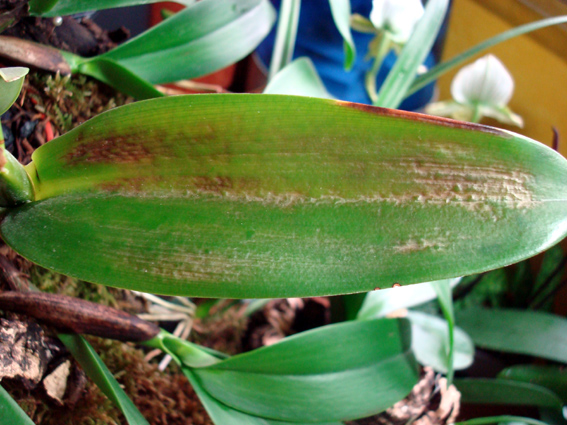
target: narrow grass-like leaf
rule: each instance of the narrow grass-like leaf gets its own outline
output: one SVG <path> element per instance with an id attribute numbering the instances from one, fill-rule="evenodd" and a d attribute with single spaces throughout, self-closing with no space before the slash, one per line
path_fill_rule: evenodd
<path id="1" fill-rule="evenodd" d="M 269 71 L 269 80 L 271 80 L 277 73 L 291 62 L 295 46 L 301 4 L 301 0 L 282 0 L 279 15 L 276 35 Z"/>
<path id="2" fill-rule="evenodd" d="M 117 381 L 88 342 L 82 336 L 75 334 L 57 334 L 60 339 L 78 362 L 89 377 L 100 389 L 122 412 L 130 425 L 149 425 L 146 420 L 124 392 Z"/>
<path id="3" fill-rule="evenodd" d="M 20 92 L 24 82 L 24 78 L 30 70 L 28 68 L 20 67 L 11 67 L 9 68 L 0 68 L 0 115 L 4 114 L 16 100 Z M 3 140 L 3 137 L 0 133 L 0 139 Z"/>
<path id="4" fill-rule="evenodd" d="M 547 251 L 544 256 L 542 262 L 541 267 L 534 284 L 531 292 L 529 307 L 535 309 L 540 308 L 546 310 L 550 310 L 553 302 L 553 295 L 561 284 L 563 280 L 565 262 L 564 257 L 563 247 L 559 244 Z"/>
<path id="5" fill-rule="evenodd" d="M 471 365 L 474 359 L 474 345 L 471 339 L 463 330 L 458 327 L 453 328 L 454 339 L 453 344 L 453 356 L 452 367 L 449 367 L 450 357 L 448 351 L 450 344 L 449 338 L 450 330 L 447 321 L 435 316 L 410 310 L 408 314 L 408 318 L 412 324 L 412 347 L 417 359 L 422 365 L 431 367 L 437 371 L 448 375 L 453 370 L 465 369 Z"/>
<path id="6" fill-rule="evenodd" d="M 34 425 L 34 423 L 13 399 L 7 391 L 0 385 L 0 425 Z"/>
<path id="7" fill-rule="evenodd" d="M 563 403 L 557 395 L 551 391 L 543 387 L 529 383 L 519 382 L 503 379 L 455 379 L 454 384 L 461 393 L 461 399 L 463 403 L 480 404 L 505 404 L 551 408 L 558 411 L 562 410 Z"/>
<path id="8" fill-rule="evenodd" d="M 504 32 L 481 43 L 445 62 L 438 64 L 427 72 L 417 77 L 412 83 L 410 88 L 406 94 L 407 97 L 425 86 L 434 81 L 442 75 L 452 69 L 462 64 L 476 55 L 500 43 L 521 35 L 543 28 L 561 24 L 567 22 L 567 16 L 558 16 L 519 26 L 510 30 Z"/>
<path id="9" fill-rule="evenodd" d="M 404 308 L 408 308 L 419 305 L 436 298 L 437 294 L 431 283 L 427 282 L 416 286 L 388 288 L 381 290 L 377 290 L 367 293 L 364 301 L 357 315 L 357 320 L 365 320 L 382 317 L 396 310 Z M 460 278 L 448 279 L 449 284 L 452 288 L 459 283 Z"/>
<path id="10" fill-rule="evenodd" d="M 448 325 L 448 343 L 446 347 L 446 359 L 447 379 L 449 384 L 452 384 L 454 372 L 453 366 L 454 348 L 454 334 L 455 322 L 452 295 L 452 289 L 448 281 L 438 281 L 431 284 L 437 294 L 437 298 L 442 312 Z"/>
<path id="11" fill-rule="evenodd" d="M 51 17 L 65 15 L 69 15 L 89 11 L 130 6 L 142 4 L 156 3 L 160 0 L 29 0 L 30 14 L 36 16 Z M 175 2 L 189 6 L 195 3 L 197 0 L 175 0 Z"/>
<path id="12" fill-rule="evenodd" d="M 139 77 L 153 84 L 157 84 L 198 77 L 215 71 L 242 59 L 256 47 L 268 33 L 275 19 L 275 11 L 268 0 L 204 0 L 177 13 L 173 16 L 129 41 L 106 53 L 92 58 L 82 58 L 71 65 L 73 72 L 78 72 L 88 61 L 91 70 L 108 65 L 105 61 L 110 60 L 117 63 Z M 108 79 L 112 76 L 105 72 Z M 96 64 L 103 61 L 101 66 Z"/>
<path id="13" fill-rule="evenodd" d="M 563 402 L 567 404 L 567 370 L 556 366 L 530 365 L 518 365 L 504 369 L 499 375 L 500 378 L 531 383 L 547 388 L 555 393 L 562 398 Z"/>
<path id="14" fill-rule="evenodd" d="M 370 321 L 358 322 L 352 321 L 320 328 L 289 337 L 276 344 L 226 359 L 210 366 L 191 369 L 207 393 L 221 403 L 254 416 L 293 422 L 329 422 L 359 418 L 372 415 L 385 409 L 406 396 L 417 382 L 418 374 L 410 345 L 411 334 L 409 322 L 399 319 L 382 319 Z"/>
<path id="15" fill-rule="evenodd" d="M 344 67 L 346 70 L 350 70 L 354 64 L 356 53 L 355 45 L 352 37 L 350 21 L 351 17 L 351 7 L 350 0 L 329 0 L 329 2 L 334 22 L 344 41 L 344 48 L 345 56 Z"/>
<path id="16" fill-rule="evenodd" d="M 470 419 L 465 421 L 455 422 L 455 425 L 482 425 L 493 424 L 510 423 L 519 424 L 524 423 L 530 425 L 550 425 L 545 422 L 531 418 L 527 417 L 505 415 L 500 416 L 486 417 Z"/>
<path id="17" fill-rule="evenodd" d="M 280 71 L 271 79 L 264 91 L 265 94 L 276 94 L 297 95 L 321 98 L 325 98 L 332 99 L 333 97 L 326 89 L 315 68 L 311 60 L 306 57 L 302 57 L 295 60 Z"/>
<path id="18" fill-rule="evenodd" d="M 211 95 L 169 97 L 140 102 L 106 112 L 37 150 L 26 169 L 34 184 L 36 201 L 8 211 L 0 223 L 1 235 L 10 246 L 35 263 L 88 281 L 156 293 L 228 298 L 271 298 L 359 292 L 471 274 L 503 266 L 531 256 L 558 242 L 567 233 L 567 161 L 555 151 L 524 137 L 492 128 L 331 100 L 270 95 Z"/>
<path id="19" fill-rule="evenodd" d="M 378 93 L 378 98 L 374 104 L 378 106 L 393 108 L 397 108 L 407 95 L 408 90 L 416 76 L 418 68 L 426 58 L 435 40 L 443 22 L 449 4 L 449 0 L 429 0 L 425 9 L 424 15 L 416 25 L 414 30 L 410 38 L 397 59 L 397 60 L 380 89 Z"/>
<path id="20" fill-rule="evenodd" d="M 457 322 L 471 337 L 477 346 L 489 349 L 535 356 L 560 362 L 567 363 L 567 319 L 551 314 L 532 311 L 505 309 L 491 309 L 471 308 L 457 313 Z"/>

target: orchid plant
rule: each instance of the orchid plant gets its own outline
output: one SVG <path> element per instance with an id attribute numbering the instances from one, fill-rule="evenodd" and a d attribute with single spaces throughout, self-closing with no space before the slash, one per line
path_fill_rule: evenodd
<path id="1" fill-rule="evenodd" d="M 493 118 L 503 123 L 522 127 L 523 121 L 521 117 L 510 110 L 507 105 L 511 98 L 514 90 L 514 81 L 509 72 L 498 58 L 493 55 L 488 55 L 461 69 L 454 78 L 451 85 L 451 93 L 454 100 L 429 104 L 426 108 L 426 112 L 433 115 L 444 116 L 471 122 L 479 122 L 484 116 Z"/>

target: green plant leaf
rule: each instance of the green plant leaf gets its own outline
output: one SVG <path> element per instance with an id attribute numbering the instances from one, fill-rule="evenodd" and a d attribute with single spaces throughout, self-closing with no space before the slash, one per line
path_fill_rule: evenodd
<path id="1" fill-rule="evenodd" d="M 0 385 L 0 425 L 34 425 L 34 423 L 13 399 L 7 391 Z"/>
<path id="2" fill-rule="evenodd" d="M 268 0 L 204 0 L 177 13 L 173 16 L 129 41 L 106 53 L 90 59 L 84 59 L 83 63 L 110 59 L 131 71 L 131 72 L 153 84 L 164 83 L 201 76 L 221 69 L 241 59 L 254 50 L 268 33 L 275 19 L 275 11 Z"/>
<path id="3" fill-rule="evenodd" d="M 344 49 L 345 55 L 344 68 L 349 71 L 353 66 L 356 54 L 356 48 L 352 37 L 350 20 L 351 18 L 351 7 L 350 0 L 329 0 L 329 2 L 334 22 L 344 41 Z"/>
<path id="4" fill-rule="evenodd" d="M 20 67 L 11 67 L 9 68 L 0 68 L 0 115 L 4 114 L 12 105 L 18 97 L 24 82 L 24 78 L 30 70 L 28 68 Z M 0 135 L 0 139 L 4 140 L 2 134 Z"/>
<path id="5" fill-rule="evenodd" d="M 461 400 L 463 403 L 478 404 L 505 404 L 551 408 L 557 411 L 561 412 L 563 405 L 558 396 L 550 390 L 537 385 L 503 379 L 455 379 L 454 384 L 461 393 Z"/>
<path id="6" fill-rule="evenodd" d="M 455 425 L 479 425 L 494 424 L 509 423 L 520 424 L 522 423 L 530 425 L 550 425 L 545 422 L 531 418 L 527 417 L 505 415 L 500 416 L 486 417 L 470 419 L 465 421 L 455 422 Z"/>
<path id="7" fill-rule="evenodd" d="M 531 383 L 547 388 L 552 391 L 560 397 L 567 404 L 567 371 L 563 368 L 556 366 L 530 365 L 517 365 L 505 369 L 499 373 L 498 377 L 500 378 Z"/>
<path id="8" fill-rule="evenodd" d="M 408 318 L 412 325 L 412 348 L 419 363 L 425 366 L 429 366 L 439 372 L 449 375 L 449 371 L 454 369 L 457 370 L 468 368 L 473 362 L 474 358 L 474 345 L 471 339 L 463 330 L 458 327 L 454 327 L 453 360 L 453 367 L 448 368 L 450 356 L 448 352 L 449 342 L 449 329 L 447 321 L 435 316 L 415 311 L 408 311 Z"/>
<path id="9" fill-rule="evenodd" d="M 59 338 L 78 362 L 89 377 L 100 389 L 123 413 L 129 425 L 150 425 L 136 407 L 124 392 L 114 377 L 88 342 L 82 336 L 75 334 L 58 334 Z"/>
<path id="10" fill-rule="evenodd" d="M 411 332 L 409 323 L 402 319 L 381 319 L 370 321 L 354 321 L 323 327 L 286 338 L 277 344 L 232 357 L 210 366 L 192 370 L 205 390 L 221 403 L 252 415 L 283 421 L 296 422 L 329 422 L 366 417 L 384 410 L 407 395 L 418 381 L 418 374 L 414 357 L 411 351 Z"/>
<path id="11" fill-rule="evenodd" d="M 89 11 L 129 6 L 142 4 L 155 3 L 160 0 L 29 0 L 30 14 L 36 16 L 52 17 L 64 15 L 69 15 Z M 197 0 L 175 0 L 175 2 L 189 6 L 195 3 Z"/>
<path id="12" fill-rule="evenodd" d="M 279 15 L 276 35 L 269 71 L 269 80 L 271 80 L 278 72 L 289 64 L 292 60 L 296 40 L 299 16 L 301 5 L 301 0 L 282 0 Z"/>
<path id="13" fill-rule="evenodd" d="M 134 97 L 139 100 L 154 98 L 163 96 L 163 94 L 152 85 L 129 70 L 111 59 L 100 58 L 94 61 L 89 61 L 82 63 L 78 67 L 78 71 L 83 74 L 93 77 L 115 88 L 116 90 Z"/>
<path id="14" fill-rule="evenodd" d="M 507 309 L 491 309 L 471 308 L 457 313 L 457 322 L 471 337 L 477 346 L 489 349 L 540 357 L 560 362 L 567 363 L 567 319 L 559 316 L 541 312 Z"/>
<path id="15" fill-rule="evenodd" d="M 264 91 L 265 94 L 274 94 L 297 95 L 332 99 L 333 97 L 326 89 L 315 68 L 311 60 L 306 57 L 302 57 L 295 60 L 280 71 L 271 79 Z"/>
<path id="16" fill-rule="evenodd" d="M 448 330 L 448 344 L 446 344 L 446 369 L 448 384 L 452 384 L 454 373 L 453 364 L 454 366 L 454 335 L 455 321 L 452 294 L 452 289 L 449 281 L 439 281 L 430 283 L 437 294 L 437 298 L 442 312 L 448 325 L 447 332 Z"/>
<path id="17" fill-rule="evenodd" d="M 553 303 L 553 295 L 563 282 L 565 259 L 563 249 L 559 243 L 547 251 L 543 257 L 541 267 L 532 289 L 529 306 L 534 309 L 541 308 L 550 311 Z"/>
<path id="18" fill-rule="evenodd" d="M 140 102 L 106 112 L 37 150 L 26 169 L 34 183 L 36 201 L 8 211 L 0 223 L 1 236 L 13 249 L 40 265 L 88 281 L 154 293 L 227 298 L 270 298 L 351 293 L 471 274 L 503 266 L 531 256 L 558 242 L 567 231 L 565 178 L 567 161 L 555 151 L 524 137 L 492 128 L 332 100 L 275 95 L 213 95 L 167 97 Z"/>
<path id="19" fill-rule="evenodd" d="M 510 30 L 504 32 L 481 43 L 445 62 L 438 64 L 427 72 L 417 77 L 411 85 L 405 96 L 409 96 L 430 83 L 434 81 L 442 75 L 452 69 L 462 64 L 476 55 L 502 42 L 533 31 L 550 26 L 562 24 L 567 22 L 567 16 L 558 16 L 519 26 Z"/>
<path id="20" fill-rule="evenodd" d="M 203 388 L 198 379 L 190 368 L 182 366 L 182 370 L 189 380 L 195 391 L 214 423 L 220 425 L 228 424 L 235 425 L 284 425 L 291 424 L 287 422 L 274 421 L 247 414 L 231 408 L 219 402 L 208 394 Z M 343 425 L 339 422 L 325 423 L 319 425 Z M 303 425 L 294 421 L 293 425 Z"/>
<path id="21" fill-rule="evenodd" d="M 383 317 L 392 312 L 404 308 L 408 308 L 419 305 L 437 298 L 437 294 L 430 281 L 415 286 L 407 287 L 399 287 L 377 290 L 367 293 L 363 303 L 357 315 L 357 320 L 366 320 L 376 318 Z M 449 284 L 452 288 L 460 282 L 460 278 L 448 279 Z"/>
<path id="22" fill-rule="evenodd" d="M 392 108 L 397 108 L 407 95 L 408 90 L 416 76 L 418 68 L 424 61 L 428 54 L 435 40 L 443 22 L 449 4 L 449 0 L 429 0 L 425 8 L 425 12 L 421 20 L 417 23 L 413 32 L 410 38 L 402 50 L 393 67 L 379 90 L 377 100 L 373 103 L 377 106 Z"/>

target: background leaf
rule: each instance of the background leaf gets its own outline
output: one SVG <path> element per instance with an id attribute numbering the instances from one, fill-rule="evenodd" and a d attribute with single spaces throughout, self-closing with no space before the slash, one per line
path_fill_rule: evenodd
<path id="1" fill-rule="evenodd" d="M 425 12 L 423 16 L 416 25 L 410 38 L 402 50 L 394 65 L 382 85 L 378 93 L 378 97 L 374 105 L 389 108 L 397 108 L 408 94 L 407 93 L 416 76 L 418 68 L 424 61 L 432 47 L 443 22 L 449 4 L 449 0 L 429 0 L 425 8 Z"/>
<path id="2" fill-rule="evenodd" d="M 214 95 L 156 98 L 109 111 L 38 149 L 26 169 L 33 181 L 37 200 L 12 210 L 1 219 L 0 230 L 5 241 L 24 256 L 41 265 L 84 280 L 149 292 L 210 297 L 261 298 L 349 293 L 471 274 L 524 259 L 558 242 L 567 230 L 565 179 L 567 160 L 547 147 L 518 135 L 486 127 L 331 100 L 275 95 Z"/>
<path id="3" fill-rule="evenodd" d="M 452 69 L 462 64 L 481 52 L 502 42 L 526 33 L 550 26 L 562 24 L 567 22 L 567 16 L 558 16 L 523 25 L 517 27 L 502 33 L 483 42 L 447 61 L 440 63 L 425 73 L 417 77 L 412 83 L 410 88 L 406 94 L 407 97 L 425 86 L 434 81 L 440 76 Z"/>
<path id="4" fill-rule="evenodd" d="M 275 19 L 275 11 L 268 0 L 203 0 L 185 9 L 134 38 L 104 54 L 91 58 L 84 58 L 76 64 L 75 72 L 79 71 L 82 65 L 89 61 L 91 68 L 99 66 L 97 62 L 109 60 L 114 61 L 139 77 L 153 84 L 157 84 L 198 77 L 218 70 L 238 61 L 254 50 L 268 33 Z"/>
<path id="5" fill-rule="evenodd" d="M 320 328 L 289 337 L 276 344 L 232 357 L 210 366 L 192 370 L 203 389 L 221 403 L 252 415 L 283 421 L 298 422 L 330 422 L 369 416 L 385 409 L 406 396 L 417 382 L 418 374 L 410 345 L 411 333 L 409 324 L 406 320 L 382 319 L 362 322 L 347 322 Z"/>
<path id="6" fill-rule="evenodd" d="M 383 317 L 392 312 L 404 308 L 408 308 L 419 305 L 437 298 L 437 294 L 430 281 L 418 285 L 403 287 L 387 288 L 368 292 L 360 309 L 357 316 L 357 320 L 367 320 L 373 318 Z M 449 284 L 452 288 L 460 282 L 460 278 L 448 279 Z"/>
<path id="7" fill-rule="evenodd" d="M 13 399 L 7 391 L 0 385 L 0 425 L 34 425 L 34 423 L 25 413 L 20 407 Z"/>
<path id="8" fill-rule="evenodd" d="M 355 45 L 352 37 L 350 21 L 351 15 L 351 7 L 350 0 L 329 0 L 329 2 L 334 22 L 344 41 L 344 46 L 345 56 L 344 67 L 346 70 L 350 70 L 354 64 L 356 53 Z"/>
<path id="9" fill-rule="evenodd" d="M 7 111 L 16 100 L 20 92 L 24 82 L 25 77 L 29 71 L 29 68 L 19 67 L 12 67 L 10 68 L 0 68 L 0 115 Z M 0 135 L 0 137 L 3 141 L 3 136 Z"/>
<path id="10" fill-rule="evenodd" d="M 419 363 L 425 366 L 429 366 L 441 373 L 448 374 L 450 368 L 457 370 L 468 368 L 473 362 L 474 358 L 474 345 L 471 339 L 463 330 L 458 327 L 453 328 L 454 335 L 453 352 L 453 366 L 448 369 L 449 359 L 448 351 L 449 343 L 449 329 L 447 321 L 435 316 L 415 311 L 410 311 L 407 316 L 412 325 L 412 348 Z"/>
<path id="11" fill-rule="evenodd" d="M 437 298 L 442 312 L 448 325 L 447 329 L 448 333 L 446 348 L 446 369 L 448 384 L 452 384 L 454 372 L 453 366 L 454 364 L 454 334 L 455 322 L 452 295 L 452 289 L 448 281 L 438 281 L 436 282 L 432 282 L 431 284 L 437 294 Z"/>
<path id="12" fill-rule="evenodd" d="M 557 366 L 529 365 L 517 365 L 505 369 L 499 373 L 499 378 L 507 379 L 531 383 L 547 388 L 562 398 L 563 402 L 567 404 L 567 370 Z"/>
<path id="13" fill-rule="evenodd" d="M 311 60 L 306 57 L 302 57 L 295 60 L 280 71 L 270 80 L 264 91 L 265 94 L 274 94 L 297 95 L 332 99 L 333 97 L 326 89 L 315 68 Z"/>
<path id="14" fill-rule="evenodd" d="M 544 407 L 551 408 L 560 412 L 562 409 L 562 402 L 556 394 L 545 388 L 532 384 L 501 379 L 455 379 L 454 384 L 461 393 L 461 399 L 463 403 L 480 404 L 509 404 L 514 405 Z"/>
<path id="15" fill-rule="evenodd" d="M 459 324 L 471 337 L 477 346 L 489 349 L 535 356 L 561 362 L 567 363 L 567 319 L 554 315 L 541 312 L 506 309 L 491 309 L 471 308 L 457 313 L 457 320 Z"/>
<path id="16" fill-rule="evenodd" d="M 150 425 L 148 423 L 122 389 L 119 384 L 103 362 L 90 345 L 82 336 L 75 334 L 57 334 L 60 339 L 78 362 L 89 377 L 100 389 L 123 413 L 129 425 Z"/>
<path id="17" fill-rule="evenodd" d="M 271 80 L 277 73 L 291 62 L 294 53 L 298 24 L 301 5 L 301 0 L 282 0 L 279 13 L 277 30 L 269 70 L 269 80 Z"/>
<path id="18" fill-rule="evenodd" d="M 160 0 L 29 0 L 30 14 L 38 16 L 51 17 L 74 14 L 89 11 L 129 6 L 141 4 L 155 3 Z M 195 3 L 197 0 L 175 0 L 175 2 L 189 6 Z"/>

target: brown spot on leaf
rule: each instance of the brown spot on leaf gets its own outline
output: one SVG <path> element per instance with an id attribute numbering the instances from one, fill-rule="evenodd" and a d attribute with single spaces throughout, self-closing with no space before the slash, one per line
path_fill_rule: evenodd
<path id="1" fill-rule="evenodd" d="M 71 165 L 78 162 L 99 163 L 114 163 L 119 164 L 149 162 L 153 159 L 153 154 L 144 144 L 137 141 L 131 141 L 124 137 L 118 136 L 89 142 L 81 144 L 76 147 L 64 157 Z"/>
<path id="2" fill-rule="evenodd" d="M 233 181 L 231 177 L 223 176 L 210 177 L 206 176 L 198 176 L 193 178 L 193 184 L 197 190 L 202 192 L 211 193 L 222 194 L 233 189 L 234 185 Z"/>
<path id="3" fill-rule="evenodd" d="M 374 106 L 352 102 L 340 101 L 336 101 L 338 105 L 378 115 L 405 119 L 449 127 L 467 130 L 481 131 L 487 133 L 489 133 L 508 138 L 508 134 L 495 128 L 483 125 L 465 122 L 442 117 L 439 117 L 418 113 Z"/>

